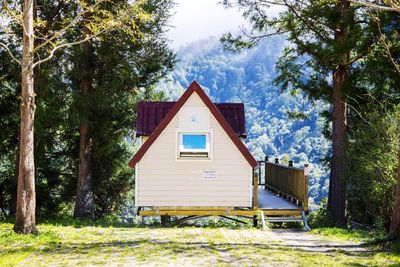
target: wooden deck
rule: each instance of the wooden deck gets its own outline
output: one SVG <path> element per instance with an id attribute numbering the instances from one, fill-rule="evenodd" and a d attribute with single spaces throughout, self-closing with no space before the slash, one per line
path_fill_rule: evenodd
<path id="1" fill-rule="evenodd" d="M 286 200 L 281 197 L 276 195 L 271 192 L 264 189 L 259 189 L 258 192 L 258 208 L 264 210 L 298 210 L 302 208 Z"/>
<path id="2" fill-rule="evenodd" d="M 292 216 L 301 215 L 302 207 L 298 206 L 291 202 L 265 189 L 258 189 L 258 209 L 241 210 L 237 210 L 217 209 L 212 210 L 211 207 L 208 209 L 197 209 L 187 210 L 183 209 L 171 210 L 167 209 L 149 210 L 144 210 L 140 211 L 140 215 L 143 216 L 169 215 L 174 216 L 204 215 L 217 216 L 225 215 L 240 216 L 252 216 L 257 214 L 257 210 L 261 209 L 266 216 L 278 216 L 276 215 L 285 216 Z"/>

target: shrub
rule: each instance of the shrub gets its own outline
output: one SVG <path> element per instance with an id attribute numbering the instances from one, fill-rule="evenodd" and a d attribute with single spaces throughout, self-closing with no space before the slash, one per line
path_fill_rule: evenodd
<path id="1" fill-rule="evenodd" d="M 309 224 L 311 228 L 328 227 L 333 227 L 334 223 L 330 213 L 328 210 L 327 205 L 327 198 L 323 198 L 325 199 L 321 200 L 319 208 L 315 211 L 314 211 L 309 214 L 307 219 Z"/>

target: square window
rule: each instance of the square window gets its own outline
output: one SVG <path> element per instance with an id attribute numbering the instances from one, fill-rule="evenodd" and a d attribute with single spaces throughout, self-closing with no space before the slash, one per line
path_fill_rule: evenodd
<path id="1" fill-rule="evenodd" d="M 182 134 L 182 141 L 183 149 L 188 150 L 193 150 L 206 149 L 206 144 L 207 146 L 206 139 L 206 135 L 204 134 Z"/>
<path id="2" fill-rule="evenodd" d="M 179 133 L 179 145 L 178 158 L 209 158 L 210 146 L 210 133 Z"/>

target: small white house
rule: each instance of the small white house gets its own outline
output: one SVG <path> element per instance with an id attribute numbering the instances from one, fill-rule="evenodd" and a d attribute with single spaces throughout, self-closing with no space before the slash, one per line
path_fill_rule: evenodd
<path id="1" fill-rule="evenodd" d="M 252 208 L 253 189 L 252 185 L 253 169 L 257 166 L 257 162 L 247 149 L 240 138 L 245 136 L 243 104 L 214 104 L 195 80 L 192 83 L 177 102 L 143 102 L 138 104 L 137 134 L 141 142 L 141 146 L 128 165 L 135 168 L 135 198 L 136 206 L 142 208 L 183 210 L 210 209 Z"/>

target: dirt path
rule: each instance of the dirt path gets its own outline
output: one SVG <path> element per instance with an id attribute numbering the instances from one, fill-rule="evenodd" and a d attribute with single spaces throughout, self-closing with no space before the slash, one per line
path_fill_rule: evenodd
<path id="1" fill-rule="evenodd" d="M 287 247 L 310 252 L 328 252 L 334 250 L 344 250 L 350 252 L 364 252 L 367 250 L 365 245 L 360 242 L 356 242 L 340 240 L 330 239 L 326 237 L 319 235 L 309 233 L 301 230 L 283 229 L 276 229 L 274 230 L 267 230 L 269 236 L 273 239 L 277 241 L 281 241 L 282 245 Z"/>

